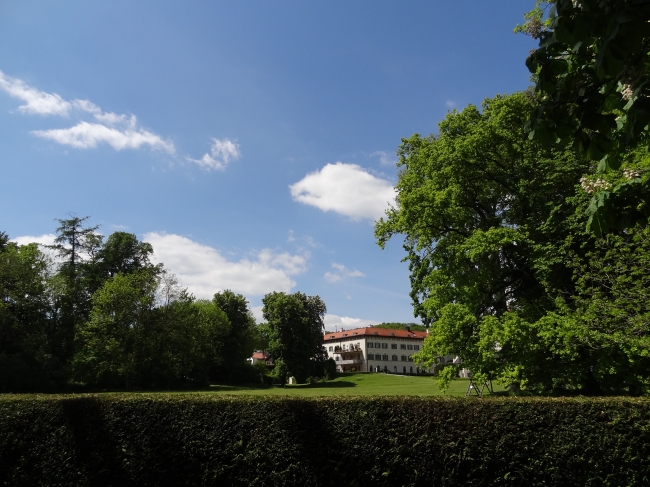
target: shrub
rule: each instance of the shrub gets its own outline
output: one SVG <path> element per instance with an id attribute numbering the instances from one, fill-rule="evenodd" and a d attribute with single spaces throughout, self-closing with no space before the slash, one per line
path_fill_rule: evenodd
<path id="1" fill-rule="evenodd" d="M 147 485 L 316 486 L 523 485 L 646 485 L 650 479 L 650 401 L 642 399 L 525 399 L 335 398 L 310 399 L 233 397 L 204 394 L 170 395 L 107 394 L 102 396 L 4 396 L 0 403 L 0 485 Z"/>

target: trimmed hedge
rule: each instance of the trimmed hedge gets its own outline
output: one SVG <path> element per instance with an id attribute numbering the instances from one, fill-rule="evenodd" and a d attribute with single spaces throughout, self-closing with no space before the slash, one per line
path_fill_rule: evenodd
<path id="1" fill-rule="evenodd" d="M 107 394 L 75 396 L 0 396 L 0 484 L 14 486 L 41 485 L 74 486 L 127 485 L 322 486 L 538 485 L 648 485 L 650 481 L 650 401 L 642 399 L 542 399 L 514 398 L 492 399 L 370 398 L 268 398 L 228 397 L 205 394 L 166 395 Z"/>

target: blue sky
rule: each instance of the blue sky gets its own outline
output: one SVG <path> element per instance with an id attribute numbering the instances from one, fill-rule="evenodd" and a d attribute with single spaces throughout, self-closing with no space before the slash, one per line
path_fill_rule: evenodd
<path id="1" fill-rule="evenodd" d="M 66 1 L 0 0 L 0 229 L 19 241 L 47 241 L 56 226 L 55 218 L 89 215 L 103 235 L 122 229 L 152 243 L 156 256 L 199 298 L 228 287 L 247 296 L 257 316 L 263 295 L 273 290 L 321 295 L 328 307 L 327 328 L 352 327 L 380 321 L 413 321 L 408 274 L 399 237 L 382 252 L 374 241 L 372 224 L 390 201 L 397 175 L 394 155 L 402 137 L 436 132 L 436 125 L 450 109 L 480 103 L 484 98 L 525 89 L 530 81 L 524 62 L 533 40 L 511 32 L 534 2 L 508 1 L 262 1 L 70 0 Z"/>

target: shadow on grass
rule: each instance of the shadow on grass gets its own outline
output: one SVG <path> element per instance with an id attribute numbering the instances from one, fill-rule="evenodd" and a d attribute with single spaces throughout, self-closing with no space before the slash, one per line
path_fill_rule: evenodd
<path id="1" fill-rule="evenodd" d="M 288 385 L 284 388 L 285 390 L 300 389 L 331 389 L 356 387 L 357 384 L 347 381 L 330 381 L 326 382 L 318 382 L 311 384 L 304 384 Z M 210 386 L 210 392 L 228 392 L 241 391 L 260 390 L 283 389 L 280 385 L 218 385 L 214 384 Z"/>
<path id="2" fill-rule="evenodd" d="M 342 388 L 355 387 L 358 385 L 353 382 L 345 381 L 331 381 L 326 382 L 319 382 L 311 384 L 303 384 L 291 386 L 291 387 L 300 388 Z"/>

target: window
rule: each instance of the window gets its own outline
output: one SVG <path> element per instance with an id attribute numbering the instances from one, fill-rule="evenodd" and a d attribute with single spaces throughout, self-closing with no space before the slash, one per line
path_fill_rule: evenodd
<path id="1" fill-rule="evenodd" d="M 397 349 L 397 344 L 391 344 L 391 349 Z"/>
<path id="2" fill-rule="evenodd" d="M 419 350 L 420 346 L 419 345 L 415 345 L 413 346 L 414 350 Z"/>
<path id="3" fill-rule="evenodd" d="M 403 373 L 406 374 L 406 366 L 404 366 L 403 369 Z"/>
<path id="4" fill-rule="evenodd" d="M 401 361 L 407 361 L 407 359 L 406 355 L 402 355 L 401 357 Z"/>
<path id="5" fill-rule="evenodd" d="M 368 360 L 374 360 L 374 354 L 368 354 Z"/>
<path id="6" fill-rule="evenodd" d="M 413 345 L 409 344 L 408 346 L 407 344 L 407 349 L 409 350 L 413 350 Z"/>
<path id="7" fill-rule="evenodd" d="M 395 365 L 394 370 L 394 372 L 397 373 L 397 368 Z"/>
<path id="8" fill-rule="evenodd" d="M 400 349 L 405 350 L 406 350 L 406 344 L 401 344 L 400 347 Z"/>
<path id="9" fill-rule="evenodd" d="M 373 344 L 372 342 L 368 342 L 367 347 L 368 348 L 374 348 Z"/>
<path id="10" fill-rule="evenodd" d="M 392 355 L 392 361 L 396 361 L 398 360 L 398 356 L 396 355 Z"/>
<path id="11" fill-rule="evenodd" d="M 385 343 L 380 344 L 382 345 L 382 349 L 386 349 L 388 348 L 388 344 L 386 343 Z"/>
<path id="12" fill-rule="evenodd" d="M 385 354 L 382 356 L 382 360 L 387 361 L 388 361 L 388 356 L 389 355 Z"/>
<path id="13" fill-rule="evenodd" d="M 331 346 L 329 346 L 329 350 L 330 352 L 333 351 L 333 347 Z"/>
<path id="14" fill-rule="evenodd" d="M 413 372 L 413 368 L 411 365 L 410 370 L 411 375 Z"/>
<path id="15" fill-rule="evenodd" d="M 409 362 L 413 362 L 413 360 L 411 356 L 409 356 L 408 359 Z"/>
<path id="16" fill-rule="evenodd" d="M 340 356 L 337 355 L 335 358 L 336 361 L 339 361 L 340 360 Z"/>

